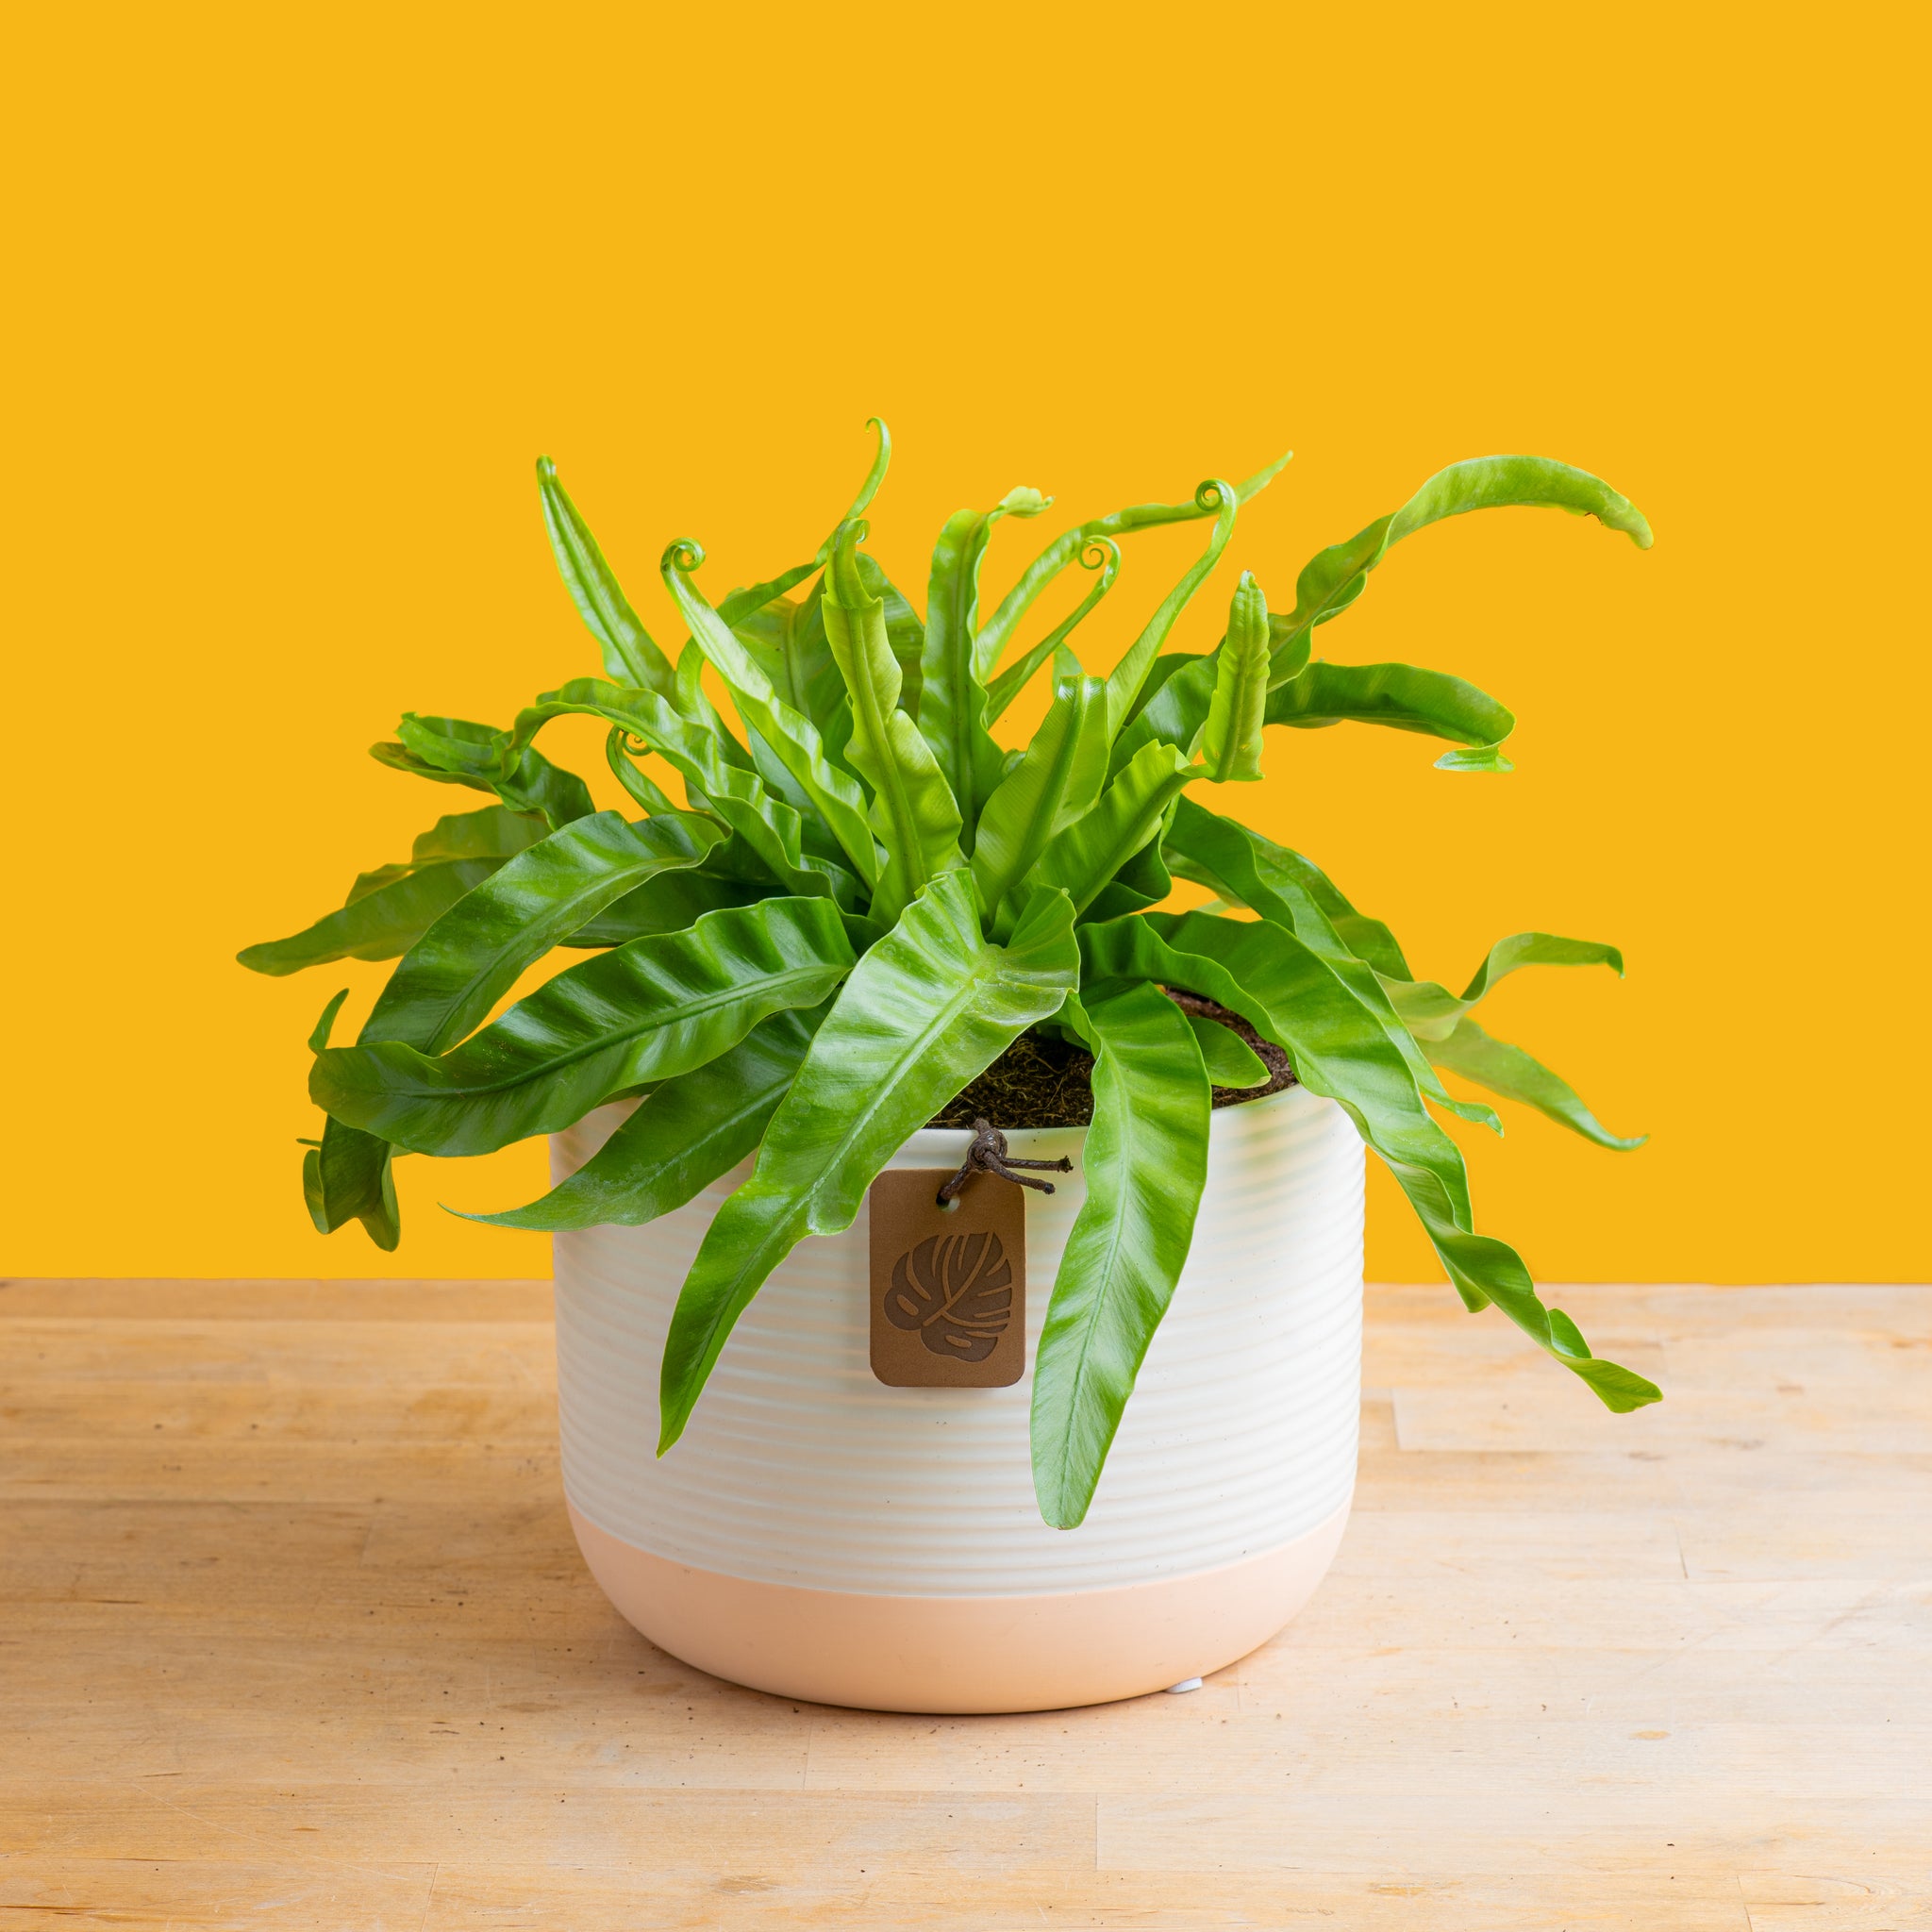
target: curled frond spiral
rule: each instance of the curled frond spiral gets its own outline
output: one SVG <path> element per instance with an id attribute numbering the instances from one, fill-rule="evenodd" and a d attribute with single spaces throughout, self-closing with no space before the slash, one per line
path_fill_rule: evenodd
<path id="1" fill-rule="evenodd" d="M 1236 492 L 1231 485 L 1220 479 L 1208 478 L 1198 485 L 1193 494 L 1194 504 L 1205 513 L 1215 513 L 1236 497 Z"/>
<path id="2" fill-rule="evenodd" d="M 1087 539 L 1080 552 L 1078 561 L 1087 570 L 1103 570 L 1102 590 L 1110 585 L 1119 565 L 1121 553 L 1118 544 L 1109 537 L 1096 536 Z"/>
<path id="3" fill-rule="evenodd" d="M 687 575 L 701 567 L 706 558 L 706 552 L 700 543 L 691 539 L 678 539 L 667 545 L 660 558 L 660 571 L 675 568 Z"/>

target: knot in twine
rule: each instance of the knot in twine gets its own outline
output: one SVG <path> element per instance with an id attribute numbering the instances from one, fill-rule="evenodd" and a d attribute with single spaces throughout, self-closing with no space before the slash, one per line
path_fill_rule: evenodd
<path id="1" fill-rule="evenodd" d="M 941 1187 L 936 1200 L 942 1206 L 957 1197 L 975 1172 L 987 1172 L 1022 1187 L 1051 1194 L 1056 1191 L 1051 1183 L 1030 1178 L 1012 1170 L 1023 1168 L 1070 1174 L 1074 1169 L 1070 1158 L 1048 1160 L 1030 1159 L 1009 1156 L 1006 1136 L 983 1118 L 974 1121 L 974 1137 L 958 1172 Z"/>

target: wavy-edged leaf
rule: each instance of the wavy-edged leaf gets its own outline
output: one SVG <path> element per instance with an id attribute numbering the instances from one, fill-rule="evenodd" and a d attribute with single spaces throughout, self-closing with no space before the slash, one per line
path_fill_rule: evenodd
<path id="1" fill-rule="evenodd" d="M 867 593 L 854 557 L 858 525 L 847 525 L 837 539 L 824 578 L 823 619 L 832 653 L 852 702 L 852 732 L 846 750 L 849 760 L 873 789 L 871 822 L 880 835 L 886 856 L 874 896 L 874 916 L 890 924 L 935 874 L 960 865 L 961 813 L 931 748 L 911 718 L 898 708 L 902 673 L 891 646 L 883 601 Z"/>
<path id="2" fill-rule="evenodd" d="M 1058 537 L 1029 564 L 981 629 L 975 641 L 976 660 L 982 679 L 989 678 L 1027 611 L 1048 585 L 1095 542 L 1144 530 L 1199 519 L 1218 513 L 1219 504 L 1204 504 L 1199 493 L 1181 504 L 1142 504 L 1090 520 Z M 1268 486 L 1293 457 L 1291 451 L 1238 485 L 1235 493 L 1238 503 L 1245 504 Z"/>
<path id="3" fill-rule="evenodd" d="M 819 1005 L 852 967 L 855 955 L 837 909 L 824 898 L 785 898 L 707 914 L 687 931 L 637 940 L 560 973 L 451 1052 L 437 1058 L 401 1042 L 377 1039 L 316 1057 L 310 1093 L 327 1112 L 399 1144 L 425 1152 L 463 1156 L 486 1153 L 529 1135 L 558 1131 L 616 1092 L 690 1071 L 720 1056 L 774 1010 Z"/>
<path id="4" fill-rule="evenodd" d="M 432 863 L 482 858 L 508 859 L 547 837 L 550 828 L 539 814 L 513 811 L 500 805 L 472 812 L 441 816 L 430 829 L 414 839 L 410 865 L 418 867 Z"/>
<path id="5" fill-rule="evenodd" d="M 819 732 L 809 719 L 780 699 L 750 652 L 688 579 L 704 558 L 702 547 L 686 540 L 668 545 L 660 563 L 660 575 L 691 627 L 692 640 L 729 688 L 741 719 L 780 761 L 869 890 L 878 881 L 878 855 L 865 816 L 865 801 L 856 781 L 827 760 Z"/>
<path id="6" fill-rule="evenodd" d="M 571 948 L 607 947 L 662 933 L 683 931 L 707 912 L 756 903 L 767 897 L 785 895 L 769 886 L 714 874 L 708 867 L 687 870 L 666 870 L 618 899 L 559 942 Z"/>
<path id="7" fill-rule="evenodd" d="M 1216 679 L 1203 730 L 1200 757 L 1211 782 L 1254 781 L 1261 777 L 1260 750 L 1270 667 L 1270 636 L 1266 598 L 1251 574 L 1244 571 L 1232 598 L 1227 630 L 1216 654 Z"/>
<path id="8" fill-rule="evenodd" d="M 1472 1310 L 1492 1301 L 1530 1338 L 1591 1387 L 1606 1406 L 1620 1412 L 1660 1399 L 1655 1385 L 1621 1366 L 1594 1358 L 1569 1318 L 1543 1306 L 1523 1260 L 1505 1242 L 1474 1234 L 1466 1174 L 1458 1149 L 1428 1111 L 1410 1068 L 1385 1023 L 1351 991 L 1326 960 L 1273 921 L 1241 922 L 1195 913 L 1177 916 L 1151 914 L 1082 928 L 1079 937 L 1090 980 L 1144 979 L 1191 988 L 1242 1014 L 1262 1036 L 1286 1049 L 1302 1084 L 1341 1103 L 1403 1188 L 1457 1291 Z"/>
<path id="9" fill-rule="evenodd" d="M 1231 536 L 1241 499 L 1239 491 L 1224 481 L 1210 478 L 1200 484 L 1195 500 L 1214 511 L 1215 522 L 1206 549 L 1172 590 L 1108 678 L 1108 701 L 1110 741 L 1117 738 L 1132 714 L 1151 667 L 1177 620 L 1215 565 Z"/>
<path id="10" fill-rule="evenodd" d="M 348 958 L 376 961 L 404 955 L 447 910 L 499 869 L 502 860 L 478 858 L 430 865 L 406 872 L 371 891 L 352 893 L 348 904 L 289 938 L 246 947 L 235 957 L 244 968 L 272 976 L 284 976 L 314 965 Z"/>
<path id="11" fill-rule="evenodd" d="M 1374 522 L 1351 539 L 1322 550 L 1298 576 L 1296 604 L 1280 636 L 1276 650 L 1294 647 L 1315 627 L 1336 617 L 1362 592 L 1368 576 L 1394 542 L 1438 521 L 1478 509 L 1506 507 L 1549 507 L 1596 518 L 1607 527 L 1630 535 L 1640 548 L 1649 548 L 1653 540 L 1646 521 L 1628 500 L 1589 473 L 1550 459 L 1521 455 L 1470 459 L 1451 465 L 1429 478 L 1399 510 Z"/>
<path id="12" fill-rule="evenodd" d="M 373 1241 L 384 1252 L 393 1252 L 400 1242 L 400 1222 L 391 1169 L 391 1150 L 384 1140 L 359 1131 L 332 1117 L 325 1122 L 321 1144 L 305 1153 L 303 1172 L 305 1201 L 317 1231 L 328 1235 L 352 1220 L 360 1221 Z"/>
<path id="13" fill-rule="evenodd" d="M 660 1391 L 660 1454 L 675 1442 L 737 1319 L 774 1268 L 804 1235 L 836 1233 L 850 1224 L 869 1186 L 896 1147 L 998 1056 L 1024 1029 L 1059 1010 L 1079 972 L 1070 906 L 1059 894 L 1042 894 L 1031 905 L 1004 948 L 982 940 L 973 883 L 963 872 L 941 874 L 854 970 L 766 1133 L 754 1174 L 719 1210 L 684 1285 L 667 1338 Z"/>
<path id="14" fill-rule="evenodd" d="M 1295 856 L 1238 823 L 1211 813 L 1186 798 L 1178 805 L 1162 851 L 1178 871 L 1287 929 L 1319 955 L 1357 998 L 1374 1013 L 1400 1052 L 1423 1092 L 1443 1108 L 1501 1132 L 1501 1123 L 1490 1107 L 1457 1101 L 1450 1094 L 1401 1019 L 1387 985 L 1344 940 L 1330 918 L 1320 895 L 1307 882 Z"/>
<path id="15" fill-rule="evenodd" d="M 1474 1020 L 1464 1017 L 1445 1036 L 1430 1041 L 1426 1050 L 1437 1065 L 1506 1098 L 1527 1104 L 1592 1142 L 1612 1151 L 1631 1151 L 1643 1144 L 1649 1136 L 1621 1137 L 1607 1130 L 1567 1082 L 1521 1049 L 1488 1035 Z"/>
<path id="16" fill-rule="evenodd" d="M 1172 1000 L 1144 982 L 1085 1008 L 1083 1032 L 1094 1053 L 1094 1111 L 1081 1160 L 1087 1194 L 1068 1237 L 1038 1349 L 1031 1411 L 1031 1449 L 1036 1493 L 1045 1522 L 1072 1529 L 1086 1516 L 1138 1372 L 1185 1265 L 1207 1171 L 1210 1100 L 1208 1079 L 1193 1032 Z"/>
<path id="17" fill-rule="evenodd" d="M 1513 972 L 1531 965 L 1574 966 L 1606 965 L 1622 977 L 1624 964 L 1619 948 L 1607 944 L 1533 932 L 1510 935 L 1493 945 L 1458 999 L 1440 984 L 1405 977 L 1383 979 L 1383 985 L 1393 1007 L 1417 1040 L 1427 1042 L 1444 1039 L 1467 1012 L 1480 1002 L 1494 985 Z"/>
<path id="18" fill-rule="evenodd" d="M 823 582 L 810 585 L 799 601 L 778 596 L 733 624 L 735 631 L 765 674 L 779 696 L 818 727 L 829 756 L 835 717 L 846 699 L 846 689 L 825 636 L 821 605 Z M 898 708 L 916 719 L 924 627 L 916 611 L 872 557 L 860 552 L 856 560 L 865 594 L 882 603 L 889 644 L 902 674 Z M 719 607 L 721 616 L 731 600 Z"/>
<path id="19" fill-rule="evenodd" d="M 1198 772 L 1175 747 L 1151 742 L 1105 789 L 1092 808 L 1049 841 L 1024 881 L 1029 886 L 1065 890 L 1078 913 L 1084 913 L 1124 866 L 1162 832 L 1170 806 Z"/>
<path id="20" fill-rule="evenodd" d="M 584 623 L 600 644 L 606 673 L 616 683 L 651 689 L 668 700 L 674 694 L 675 677 L 671 661 L 639 620 L 591 534 L 557 476 L 554 463 L 545 456 L 537 461 L 537 477 L 546 529 L 561 578 Z"/>
<path id="21" fill-rule="evenodd" d="M 989 511 L 959 510 L 947 520 L 934 547 L 928 583 L 918 724 L 964 817 L 964 847 L 970 852 L 981 803 L 999 781 L 1003 759 L 988 733 L 986 678 L 991 670 L 977 642 L 979 573 L 992 527 L 1004 516 L 1032 518 L 1050 506 L 1052 499 L 1024 487 L 1013 490 Z"/>
<path id="22" fill-rule="evenodd" d="M 625 689 L 589 678 L 570 681 L 518 714 L 511 738 L 512 744 L 524 744 L 551 719 L 567 714 L 593 715 L 618 725 L 665 759 L 685 779 L 693 808 L 720 819 L 736 836 L 713 861 L 714 869 L 724 870 L 742 857 L 755 858 L 766 877 L 789 892 L 838 896 L 845 905 L 857 904 L 857 882 L 841 868 L 802 855 L 798 814 L 781 800 L 772 798 L 756 774 L 727 762 L 714 735 L 650 691 Z"/>
<path id="23" fill-rule="evenodd" d="M 1010 898 L 1052 841 L 1087 813 L 1098 800 L 1105 780 L 1108 749 L 1104 681 L 1085 675 L 1071 657 L 1056 683 L 1054 701 L 1038 731 L 1010 771 L 987 799 L 981 816 L 971 867 L 993 936 L 1009 930 L 1018 907 Z"/>
<path id="24" fill-rule="evenodd" d="M 1010 667 L 988 682 L 985 721 L 989 726 L 1000 717 L 1034 675 L 1064 643 L 1111 588 L 1117 575 L 1120 556 L 1118 545 L 1108 537 L 1092 538 L 1078 554 L 1082 567 L 1099 571 L 1101 575 L 1074 611 Z"/>
<path id="25" fill-rule="evenodd" d="M 816 1009 L 774 1012 L 718 1058 L 658 1085 L 581 1169 L 525 1208 L 463 1218 L 513 1227 L 544 1231 L 576 1230 L 603 1224 L 640 1226 L 681 1206 L 752 1153 L 794 1078 L 816 1030 L 830 1008 L 829 1001 Z"/>
<path id="26" fill-rule="evenodd" d="M 540 814 L 553 829 L 596 809 L 582 779 L 527 749 L 505 765 L 506 733 L 472 721 L 406 713 L 398 729 L 402 742 L 371 745 L 369 754 L 385 766 L 440 782 L 458 784 L 497 795 L 513 812 Z"/>
<path id="27" fill-rule="evenodd" d="M 440 918 L 407 955 L 389 980 L 362 1029 L 359 1041 L 401 1041 L 435 1055 L 470 1033 L 527 966 L 604 909 L 663 871 L 696 866 L 724 837 L 719 826 L 690 813 L 658 816 L 632 826 L 615 812 L 602 812 L 574 823 L 514 858 Z"/>
<path id="28" fill-rule="evenodd" d="M 1399 663 L 1343 665 L 1318 660 L 1268 692 L 1265 722 L 1298 728 L 1320 728 L 1346 722 L 1372 724 L 1453 741 L 1466 748 L 1441 756 L 1436 765 L 1444 770 L 1508 772 L 1512 767 L 1500 747 L 1514 729 L 1515 718 L 1508 709 L 1473 685 L 1445 674 Z"/>

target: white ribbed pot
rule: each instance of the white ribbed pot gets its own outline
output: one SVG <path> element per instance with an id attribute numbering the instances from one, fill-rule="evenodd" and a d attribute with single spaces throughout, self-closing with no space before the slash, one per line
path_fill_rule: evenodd
<path id="1" fill-rule="evenodd" d="M 1028 1435 L 1031 1377 L 1003 1390 L 895 1389 L 875 1381 L 869 1361 L 869 1230 L 865 1209 L 845 1234 L 802 1241 L 740 1319 L 678 1445 L 658 1460 L 658 1367 L 673 1303 L 711 1216 L 750 1168 L 727 1174 L 683 1208 L 639 1229 L 608 1226 L 555 1238 L 562 1473 L 574 1526 L 590 1569 L 620 1612 L 656 1644 L 710 1674 L 778 1694 L 839 1705 L 931 1713 L 1056 1708 L 1140 1695 L 1224 1667 L 1274 1635 L 1307 1600 L 1333 1559 L 1353 1497 L 1358 1405 L 1364 1156 L 1353 1125 L 1334 1103 L 1294 1089 L 1212 1114 L 1208 1173 L 1188 1263 L 1145 1361 L 1086 1523 L 1068 1532 L 1042 1524 L 1032 1489 Z M 1033 1358 L 1063 1242 L 1084 1195 L 1081 1128 L 1010 1132 L 1014 1154 L 1075 1161 L 1054 1195 L 1026 1197 L 1028 1362 Z M 968 1133 L 927 1129 L 913 1134 L 887 1165 L 951 1170 L 964 1158 Z M 553 1141 L 558 1177 L 586 1161 L 625 1113 L 607 1107 Z"/>

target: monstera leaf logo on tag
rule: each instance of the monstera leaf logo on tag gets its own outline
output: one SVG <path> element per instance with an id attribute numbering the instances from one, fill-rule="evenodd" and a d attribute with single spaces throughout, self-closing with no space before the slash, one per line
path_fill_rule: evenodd
<path id="1" fill-rule="evenodd" d="M 935 1355 L 969 1362 L 984 1361 L 1012 1320 L 1012 1269 L 998 1236 L 988 1232 L 929 1237 L 897 1258 L 884 1301 L 885 1315 L 897 1328 L 920 1333 L 925 1348 Z"/>

